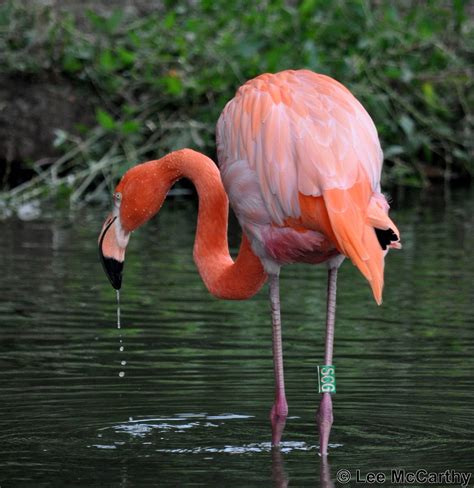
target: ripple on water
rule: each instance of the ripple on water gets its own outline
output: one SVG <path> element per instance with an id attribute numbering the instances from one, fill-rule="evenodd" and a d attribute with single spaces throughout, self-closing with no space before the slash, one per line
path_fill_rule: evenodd
<path id="1" fill-rule="evenodd" d="M 113 437 L 117 434 L 119 435 L 126 434 L 130 440 L 145 439 L 155 434 L 174 433 L 183 433 L 191 429 L 201 429 L 225 427 L 226 422 L 253 418 L 253 416 L 233 413 L 225 413 L 217 415 L 209 415 L 205 413 L 181 413 L 168 417 L 160 417 L 137 419 L 130 419 L 126 422 L 100 428 L 98 437 Z M 201 454 L 205 453 L 224 454 L 242 454 L 272 452 L 272 446 L 270 442 L 252 442 L 241 445 L 234 445 L 226 444 L 218 446 L 167 447 L 154 449 L 155 452 L 174 454 Z M 280 451 L 285 454 L 294 451 L 312 451 L 318 449 L 318 445 L 301 441 L 283 441 L 280 446 Z M 114 440 L 112 444 L 92 444 L 88 446 L 100 449 L 115 449 L 121 445 L 126 445 L 126 442 Z M 329 444 L 332 449 L 340 448 L 343 444 Z M 153 442 L 142 442 L 143 445 L 152 446 Z M 188 422 L 182 423 L 187 418 Z"/>
<path id="2" fill-rule="evenodd" d="M 240 446 L 234 445 L 227 445 L 220 447 L 214 447 L 208 446 L 204 447 L 184 448 L 170 448 L 156 449 L 156 452 L 159 452 L 175 454 L 199 454 L 206 453 L 229 454 L 243 454 L 256 453 L 271 452 L 273 448 L 272 447 L 271 442 L 263 442 L 259 443 L 251 443 Z M 288 453 L 294 451 L 309 451 L 318 449 L 318 445 L 314 444 L 310 445 L 302 441 L 285 441 L 280 444 L 280 451 L 283 453 Z M 333 444 L 329 447 L 336 448 L 342 445 Z"/>
<path id="3" fill-rule="evenodd" d="M 168 432 L 172 431 L 180 433 L 190 429 L 198 427 L 203 428 L 212 428 L 219 427 L 224 421 L 233 420 L 238 420 L 252 418 L 252 416 L 239 414 L 225 413 L 218 415 L 208 415 L 204 413 L 182 413 L 174 416 L 167 417 L 136 419 L 131 419 L 127 422 L 99 429 L 102 433 L 107 432 L 113 432 L 118 434 L 125 433 L 133 437 L 144 437 L 149 434 L 155 432 Z M 183 420 L 191 420 L 184 423 Z"/>

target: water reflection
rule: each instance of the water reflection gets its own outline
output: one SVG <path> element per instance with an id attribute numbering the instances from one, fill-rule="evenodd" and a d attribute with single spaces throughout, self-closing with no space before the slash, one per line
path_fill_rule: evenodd
<path id="1" fill-rule="evenodd" d="M 273 486 L 276 488 L 287 488 L 289 484 L 289 479 L 287 474 L 285 470 L 283 457 L 279 447 L 274 447 L 271 452 L 272 464 L 272 476 Z"/>
<path id="2" fill-rule="evenodd" d="M 330 465 L 327 456 L 320 456 L 320 484 L 321 488 L 334 488 L 335 485 L 332 479 Z"/>
<path id="3" fill-rule="evenodd" d="M 285 468 L 284 458 L 280 448 L 274 447 L 271 452 L 272 468 L 272 480 L 274 488 L 287 488 L 291 481 Z M 332 479 L 331 472 L 331 468 L 328 460 L 328 456 L 321 456 L 318 454 L 313 459 L 316 466 L 319 460 L 319 484 L 321 488 L 335 488 L 335 485 Z"/>

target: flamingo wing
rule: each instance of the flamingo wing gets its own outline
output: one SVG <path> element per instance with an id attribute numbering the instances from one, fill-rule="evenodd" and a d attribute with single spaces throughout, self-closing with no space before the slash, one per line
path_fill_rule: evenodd
<path id="1" fill-rule="evenodd" d="M 217 129 L 218 155 L 222 173 L 226 175 L 234 168 L 245 165 L 248 173 L 254 173 L 263 203 L 273 225 L 302 225 L 308 229 L 321 231 L 332 240 L 340 252 L 351 258 L 371 284 L 376 298 L 380 302 L 383 283 L 383 252 L 374 229 L 374 220 L 384 230 L 396 228 L 387 215 L 388 205 L 380 192 L 380 178 L 383 156 L 375 127 L 369 115 L 357 99 L 342 85 L 329 77 L 304 70 L 262 75 L 244 84 L 225 108 L 219 120 Z M 232 200 L 232 180 L 223 178 Z"/>

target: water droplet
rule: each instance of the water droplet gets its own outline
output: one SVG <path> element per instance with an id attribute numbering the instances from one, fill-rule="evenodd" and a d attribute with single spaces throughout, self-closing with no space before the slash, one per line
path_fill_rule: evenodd
<path id="1" fill-rule="evenodd" d="M 117 328 L 119 329 L 121 328 L 120 317 L 120 291 L 118 290 L 116 290 L 117 304 Z"/>
<path id="2" fill-rule="evenodd" d="M 117 305 L 117 329 L 121 330 L 120 303 L 120 291 L 116 289 Z M 119 351 L 122 352 L 124 351 L 124 346 L 121 344 L 123 343 L 122 334 L 120 330 L 119 343 L 120 341 Z M 126 375 L 124 371 L 120 371 L 118 374 L 120 378 L 122 378 Z M 119 363 L 123 366 L 127 364 L 125 360 L 123 360 Z"/>
<path id="3" fill-rule="evenodd" d="M 133 417 L 129 417 L 129 421 L 132 422 L 133 421 Z"/>

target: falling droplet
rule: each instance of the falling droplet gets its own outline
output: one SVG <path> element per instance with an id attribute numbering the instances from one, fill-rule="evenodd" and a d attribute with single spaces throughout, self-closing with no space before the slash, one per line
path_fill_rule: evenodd
<path id="1" fill-rule="evenodd" d="M 133 417 L 129 417 L 129 421 L 132 422 L 134 420 Z"/>
<path id="2" fill-rule="evenodd" d="M 121 328 L 120 315 L 120 290 L 116 290 L 117 304 L 117 328 L 119 329 Z"/>
<path id="3" fill-rule="evenodd" d="M 123 341 L 122 337 L 121 326 L 121 319 L 120 298 L 120 291 L 116 289 L 117 307 L 117 329 L 119 329 L 119 343 L 120 341 L 119 351 L 122 352 L 124 351 Z M 126 375 L 124 371 L 120 371 L 118 374 L 119 377 L 122 378 Z M 121 360 L 120 364 L 124 367 L 127 363 L 125 360 Z"/>

